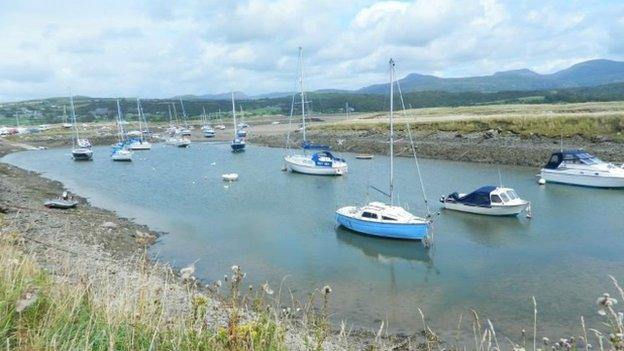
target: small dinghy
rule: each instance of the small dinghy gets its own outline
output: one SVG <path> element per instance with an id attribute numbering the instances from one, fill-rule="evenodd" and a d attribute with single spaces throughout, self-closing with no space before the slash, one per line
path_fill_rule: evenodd
<path id="1" fill-rule="evenodd" d="M 371 154 L 358 154 L 354 157 L 357 159 L 364 160 L 369 160 L 373 159 L 374 156 Z"/>
<path id="2" fill-rule="evenodd" d="M 484 186 L 468 194 L 462 194 L 455 192 L 440 199 L 446 209 L 484 215 L 501 216 L 515 216 L 525 210 L 530 211 L 530 202 L 520 198 L 513 189 L 509 188 L 490 186 Z"/>
<path id="3" fill-rule="evenodd" d="M 44 205 L 45 206 L 49 208 L 66 209 L 72 208 L 77 206 L 78 202 L 73 200 L 56 199 L 54 200 L 50 200 L 45 202 Z"/>
<path id="4" fill-rule="evenodd" d="M 224 174 L 222 175 L 222 179 L 225 181 L 230 181 L 228 182 L 236 181 L 239 177 L 240 176 L 236 173 L 227 173 L 229 174 Z"/>

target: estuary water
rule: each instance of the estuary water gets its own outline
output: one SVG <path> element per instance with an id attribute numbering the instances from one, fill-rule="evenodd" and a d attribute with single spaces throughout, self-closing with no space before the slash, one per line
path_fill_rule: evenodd
<path id="1" fill-rule="evenodd" d="M 136 152 L 133 163 L 116 163 L 109 159 L 109 147 L 95 147 L 93 162 L 72 162 L 67 149 L 19 152 L 4 157 L 3 161 L 63 182 L 71 190 L 88 198 L 93 205 L 108 209 L 165 233 L 150 250 L 154 257 L 180 267 L 197 261 L 197 276 L 206 282 L 215 281 L 230 273 L 230 265 L 240 265 L 247 274 L 247 283 L 256 285 L 268 281 L 276 291 L 281 282 L 299 299 L 327 284 L 332 287 L 331 306 L 335 320 L 343 319 L 359 327 L 375 329 L 382 320 L 394 332 L 413 332 L 422 327 L 417 307 L 421 308 L 434 328 L 445 329 L 455 328 L 461 314 L 466 321 L 472 308 L 483 318 L 490 318 L 498 330 L 517 339 L 522 329 L 532 329 L 532 295 L 538 302 L 540 335 L 557 336 L 580 329 L 580 316 L 584 315 L 589 323 L 597 323 L 595 299 L 605 291 L 612 291 L 608 273 L 624 281 L 624 191 L 595 189 L 558 185 L 537 186 L 535 175 L 538 169 L 431 160 L 420 160 L 430 209 L 439 213 L 434 226 L 434 246 L 425 250 L 420 243 L 377 239 L 359 235 L 336 226 L 334 212 L 337 207 L 385 198 L 374 190 L 367 191 L 367 185 L 388 188 L 388 157 L 376 156 L 374 160 L 357 160 L 350 154 L 343 155 L 349 163 L 349 174 L 343 177 L 319 177 L 280 172 L 284 150 L 249 145 L 245 153 L 232 154 L 227 144 L 195 143 L 188 150 L 157 144 L 148 152 Z M 440 210 L 439 197 L 453 191 L 468 192 L 482 185 L 499 183 L 499 167 L 504 185 L 515 188 L 520 196 L 532 201 L 533 218 L 495 218 Z M 425 214 L 425 208 L 413 159 L 401 158 L 396 160 L 396 180 L 400 203 L 416 214 Z M 228 184 L 221 181 L 221 174 L 238 172 L 240 181 Z"/>

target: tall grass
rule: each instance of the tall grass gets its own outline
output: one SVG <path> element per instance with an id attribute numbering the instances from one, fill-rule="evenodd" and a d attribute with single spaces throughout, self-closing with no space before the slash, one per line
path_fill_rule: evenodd
<path id="1" fill-rule="evenodd" d="M 153 270 L 145 268 L 145 262 L 135 261 L 136 274 L 123 272 L 113 263 L 104 265 L 98 279 L 92 279 L 88 267 L 80 267 L 84 262 L 78 260 L 72 265 L 57 267 L 52 274 L 44 270 L 38 265 L 32 255 L 23 253 L 16 245 L 19 241 L 19 235 L 4 235 L 0 243 L 0 335 L 4 348 L 11 350 L 285 350 L 284 330 L 272 316 L 269 309 L 257 310 L 253 315 L 244 313 L 240 304 L 241 296 L 233 292 L 230 297 L 218 305 L 198 289 L 194 279 L 181 286 L 176 276 L 169 274 L 164 278 L 151 275 Z M 214 322 L 221 317 L 213 312 L 217 308 L 224 313 L 224 323 Z M 172 308 L 181 302 L 181 308 Z M 124 275 L 121 279 L 113 274 Z"/>

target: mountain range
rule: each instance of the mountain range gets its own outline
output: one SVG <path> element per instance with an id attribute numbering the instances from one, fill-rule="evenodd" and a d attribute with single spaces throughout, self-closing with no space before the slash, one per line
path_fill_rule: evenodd
<path id="1" fill-rule="evenodd" d="M 454 92 L 478 92 L 485 93 L 507 91 L 522 91 L 590 87 L 620 82 L 624 82 L 624 62 L 602 59 L 597 59 L 578 63 L 566 69 L 550 74 L 540 74 L 528 69 L 521 69 L 497 72 L 491 75 L 456 78 L 444 78 L 431 75 L 426 75 L 415 73 L 410 74 L 399 80 L 403 92 L 431 91 Z M 373 94 L 386 94 L 388 89 L 387 83 L 381 83 L 367 86 L 354 90 L 347 90 L 325 89 L 314 91 L 320 93 L 350 93 Z M 240 92 L 235 92 L 236 98 L 249 100 L 284 97 L 293 94 L 288 92 L 278 92 L 250 96 Z M 194 98 L 210 100 L 221 100 L 231 98 L 229 93 L 194 96 Z"/>

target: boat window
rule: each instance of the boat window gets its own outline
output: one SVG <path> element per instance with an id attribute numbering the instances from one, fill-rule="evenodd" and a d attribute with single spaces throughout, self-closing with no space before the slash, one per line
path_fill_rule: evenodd
<path id="1" fill-rule="evenodd" d="M 362 217 L 367 218 L 377 219 L 378 218 L 377 214 L 369 212 L 363 212 L 362 215 Z"/>
<path id="2" fill-rule="evenodd" d="M 512 190 L 510 190 L 506 192 L 507 196 L 509 196 L 510 199 L 514 200 L 518 198 L 517 194 Z"/>
<path id="3" fill-rule="evenodd" d="M 491 195 L 491 202 L 494 203 L 502 203 L 502 202 L 501 198 L 497 195 Z"/>
<path id="4" fill-rule="evenodd" d="M 503 201 L 503 202 L 507 202 L 510 201 L 510 200 L 506 194 L 502 193 L 500 193 L 500 196 Z"/>
<path id="5" fill-rule="evenodd" d="M 396 219 L 391 217 L 383 216 L 382 217 L 383 220 L 396 221 Z"/>

